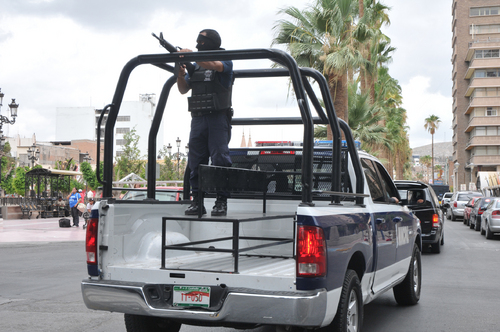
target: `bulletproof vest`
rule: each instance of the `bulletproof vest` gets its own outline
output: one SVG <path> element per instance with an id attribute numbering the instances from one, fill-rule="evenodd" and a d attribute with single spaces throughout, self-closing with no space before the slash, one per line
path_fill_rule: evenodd
<path id="1" fill-rule="evenodd" d="M 229 88 L 225 88 L 220 82 L 219 77 L 220 73 L 215 70 L 208 70 L 197 65 L 193 73 L 190 77 L 190 84 L 192 91 L 192 96 L 188 97 L 189 111 L 194 112 L 208 113 L 216 111 L 226 110 L 231 107 L 232 83 L 230 84 Z"/>

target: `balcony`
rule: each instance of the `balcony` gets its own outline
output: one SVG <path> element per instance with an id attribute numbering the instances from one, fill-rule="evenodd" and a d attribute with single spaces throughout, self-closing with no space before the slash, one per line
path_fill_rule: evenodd
<path id="1" fill-rule="evenodd" d="M 481 126 L 500 126 L 500 116 L 475 116 L 477 117 L 472 117 L 467 126 L 465 132 L 470 132 L 474 127 Z"/>
<path id="2" fill-rule="evenodd" d="M 478 146 L 496 146 L 500 145 L 500 136 L 473 136 L 468 142 L 466 146 L 466 150 L 471 150 L 473 147 Z"/>
<path id="3" fill-rule="evenodd" d="M 496 87 L 500 87 L 500 77 L 486 77 L 484 78 L 475 78 L 471 80 L 467 90 L 465 94 L 466 97 L 470 97 L 474 90 L 474 89 L 479 88 Z"/>
<path id="4" fill-rule="evenodd" d="M 499 96 L 493 97 L 477 97 L 477 96 L 473 98 L 472 97 L 465 113 L 466 114 L 470 113 L 473 108 L 480 107 L 491 107 L 500 106 L 500 98 Z"/>
<path id="5" fill-rule="evenodd" d="M 469 79 L 474 76 L 473 75 L 474 71 L 478 69 L 499 68 L 500 68 L 500 58 L 483 58 L 479 59 L 472 59 L 467 70 L 464 79 Z"/>
<path id="6" fill-rule="evenodd" d="M 500 156 L 498 155 L 479 155 L 474 156 L 470 159 L 470 163 L 474 164 L 476 167 L 479 166 L 500 165 Z"/>

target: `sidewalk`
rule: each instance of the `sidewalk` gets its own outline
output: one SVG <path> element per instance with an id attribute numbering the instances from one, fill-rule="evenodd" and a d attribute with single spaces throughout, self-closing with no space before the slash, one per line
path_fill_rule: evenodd
<path id="1" fill-rule="evenodd" d="M 86 230 L 83 229 L 84 219 L 80 217 L 80 227 L 60 228 L 59 225 L 59 218 L 33 219 L 24 219 L 6 220 L 0 219 L 0 243 L 29 242 L 50 242 L 73 241 L 85 241 Z"/>

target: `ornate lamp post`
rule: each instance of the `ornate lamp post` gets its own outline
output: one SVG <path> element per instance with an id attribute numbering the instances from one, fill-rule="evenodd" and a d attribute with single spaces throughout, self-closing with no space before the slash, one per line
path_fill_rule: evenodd
<path id="1" fill-rule="evenodd" d="M 181 156 L 183 157 L 187 157 L 189 149 L 189 147 L 187 144 L 185 148 L 186 153 L 185 154 L 180 152 L 180 149 L 181 141 L 178 136 L 176 142 L 177 150 L 178 150 L 174 155 L 177 161 L 177 165 L 178 177 L 180 177 L 180 162 Z M 167 151 L 170 157 L 172 156 L 171 151 L 172 151 L 172 147 L 169 142 L 167 147 Z"/>
<path id="2" fill-rule="evenodd" d="M 9 107 L 12 120 L 1 114 L 1 109 L 3 105 L 3 101 L 4 93 L 1 92 L 1 87 L 0 90 L 0 151 L 0 186 L 2 177 L 1 174 L 1 163 L 3 155 L 3 151 L 5 143 L 5 138 L 3 134 L 2 128 L 4 123 L 13 124 L 15 123 L 15 120 L 17 116 L 17 112 L 19 105 L 20 104 L 16 104 L 15 99 L 12 99 L 12 103 L 8 104 Z"/>
<path id="3" fill-rule="evenodd" d="M 40 151 L 36 146 L 34 142 L 32 146 L 27 150 L 28 154 L 28 159 L 31 161 L 32 165 L 32 170 L 34 167 L 35 161 L 39 160 Z"/>

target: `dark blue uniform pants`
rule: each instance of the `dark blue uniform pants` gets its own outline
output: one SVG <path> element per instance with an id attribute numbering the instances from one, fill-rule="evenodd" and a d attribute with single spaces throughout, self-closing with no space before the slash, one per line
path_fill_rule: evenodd
<path id="1" fill-rule="evenodd" d="M 198 194 L 198 166 L 201 164 L 208 164 L 210 159 L 212 165 L 229 167 L 232 163 L 229 154 L 228 144 L 231 137 L 231 130 L 230 119 L 225 111 L 222 111 L 214 113 L 195 117 L 192 117 L 191 125 L 191 129 L 189 141 L 189 149 L 188 164 L 191 171 L 190 178 L 190 184 L 194 195 Z"/>

